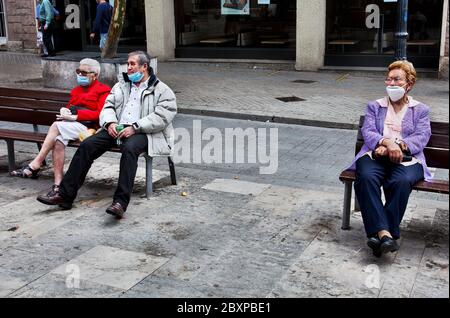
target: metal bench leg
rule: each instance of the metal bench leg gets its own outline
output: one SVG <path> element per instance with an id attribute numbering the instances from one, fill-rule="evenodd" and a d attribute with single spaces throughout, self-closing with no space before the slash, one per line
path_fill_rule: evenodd
<path id="1" fill-rule="evenodd" d="M 152 164 L 153 158 L 148 156 L 145 156 L 146 164 L 146 198 L 149 199 L 152 195 L 153 190 L 152 181 Z"/>
<path id="2" fill-rule="evenodd" d="M 10 173 L 15 170 L 16 166 L 15 165 L 15 159 L 14 144 L 14 140 L 6 140 L 7 145 L 8 157 L 8 168 Z"/>
<path id="3" fill-rule="evenodd" d="M 38 125 L 33 124 L 33 129 L 35 133 L 39 133 L 39 130 Z M 36 143 L 39 151 L 40 152 L 42 147 L 42 143 Z M 47 164 L 45 158 L 44 161 L 42 163 L 43 166 L 46 166 Z"/>
<path id="4" fill-rule="evenodd" d="M 349 230 L 350 228 L 350 210 L 351 206 L 352 186 L 352 182 L 345 182 L 344 200 L 343 209 L 342 224 L 341 229 L 344 230 Z"/>
<path id="5" fill-rule="evenodd" d="M 358 199 L 357 198 L 355 194 L 355 205 L 354 210 L 358 212 L 361 211 Z"/>
<path id="6" fill-rule="evenodd" d="M 169 166 L 170 170 L 170 173 L 172 185 L 177 185 L 177 183 L 175 169 L 174 163 L 171 157 L 168 157 Z"/>

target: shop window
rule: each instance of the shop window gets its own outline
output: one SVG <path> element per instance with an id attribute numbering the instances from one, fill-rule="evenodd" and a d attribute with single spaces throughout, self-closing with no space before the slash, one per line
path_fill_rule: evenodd
<path id="1" fill-rule="evenodd" d="M 338 1 L 331 0 L 327 2 L 327 22 L 326 53 L 334 55 L 394 55 L 397 14 L 397 3 L 378 0 L 342 0 Z M 408 56 L 439 56 L 439 46 L 440 42 L 443 0 L 409 1 L 409 14 L 408 29 L 409 37 L 407 41 Z"/>
<path id="2" fill-rule="evenodd" d="M 267 1 L 255 0 L 177 0 L 176 4 L 177 48 L 193 47 L 198 48 L 234 48 L 238 49 L 255 48 L 290 49 L 295 49 L 296 33 L 296 0 L 271 0 Z"/>

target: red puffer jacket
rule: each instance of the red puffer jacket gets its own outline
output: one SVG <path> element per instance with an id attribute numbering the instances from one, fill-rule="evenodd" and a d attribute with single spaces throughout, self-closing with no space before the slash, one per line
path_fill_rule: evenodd
<path id="1" fill-rule="evenodd" d="M 70 93 L 70 100 L 66 106 L 67 108 L 71 109 L 72 106 L 77 106 L 76 114 L 78 115 L 77 121 L 97 121 L 98 123 L 100 113 L 103 108 L 105 101 L 111 90 L 110 87 L 102 83 L 97 80 L 95 80 L 92 84 L 86 87 L 82 86 L 78 86 L 73 89 Z M 81 109 L 78 107 L 85 108 L 87 109 Z"/>

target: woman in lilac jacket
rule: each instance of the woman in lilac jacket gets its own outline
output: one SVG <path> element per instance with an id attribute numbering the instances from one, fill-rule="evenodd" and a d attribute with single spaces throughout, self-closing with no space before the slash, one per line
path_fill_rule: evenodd
<path id="1" fill-rule="evenodd" d="M 386 80 L 387 97 L 368 104 L 364 124 L 361 130 L 365 144 L 355 158 L 350 168 L 356 171 L 355 192 L 359 203 L 368 240 L 367 244 L 372 250 L 375 256 L 380 257 L 383 253 L 394 252 L 399 249 L 396 241 L 400 236 L 400 224 L 405 212 L 408 201 L 413 185 L 418 181 L 431 179 L 431 175 L 427 167 L 423 150 L 430 138 L 431 132 L 428 106 L 415 100 L 408 96 L 416 81 L 416 72 L 413 65 L 406 61 L 398 61 L 393 63 L 388 67 L 389 71 Z M 383 186 L 386 201 L 384 205 L 381 197 L 381 186 Z"/>

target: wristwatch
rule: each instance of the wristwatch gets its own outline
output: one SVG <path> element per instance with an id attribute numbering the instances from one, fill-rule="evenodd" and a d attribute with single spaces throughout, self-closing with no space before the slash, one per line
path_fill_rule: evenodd
<path id="1" fill-rule="evenodd" d="M 135 130 L 137 132 L 140 128 L 139 124 L 136 122 L 132 124 L 132 126 Z"/>

